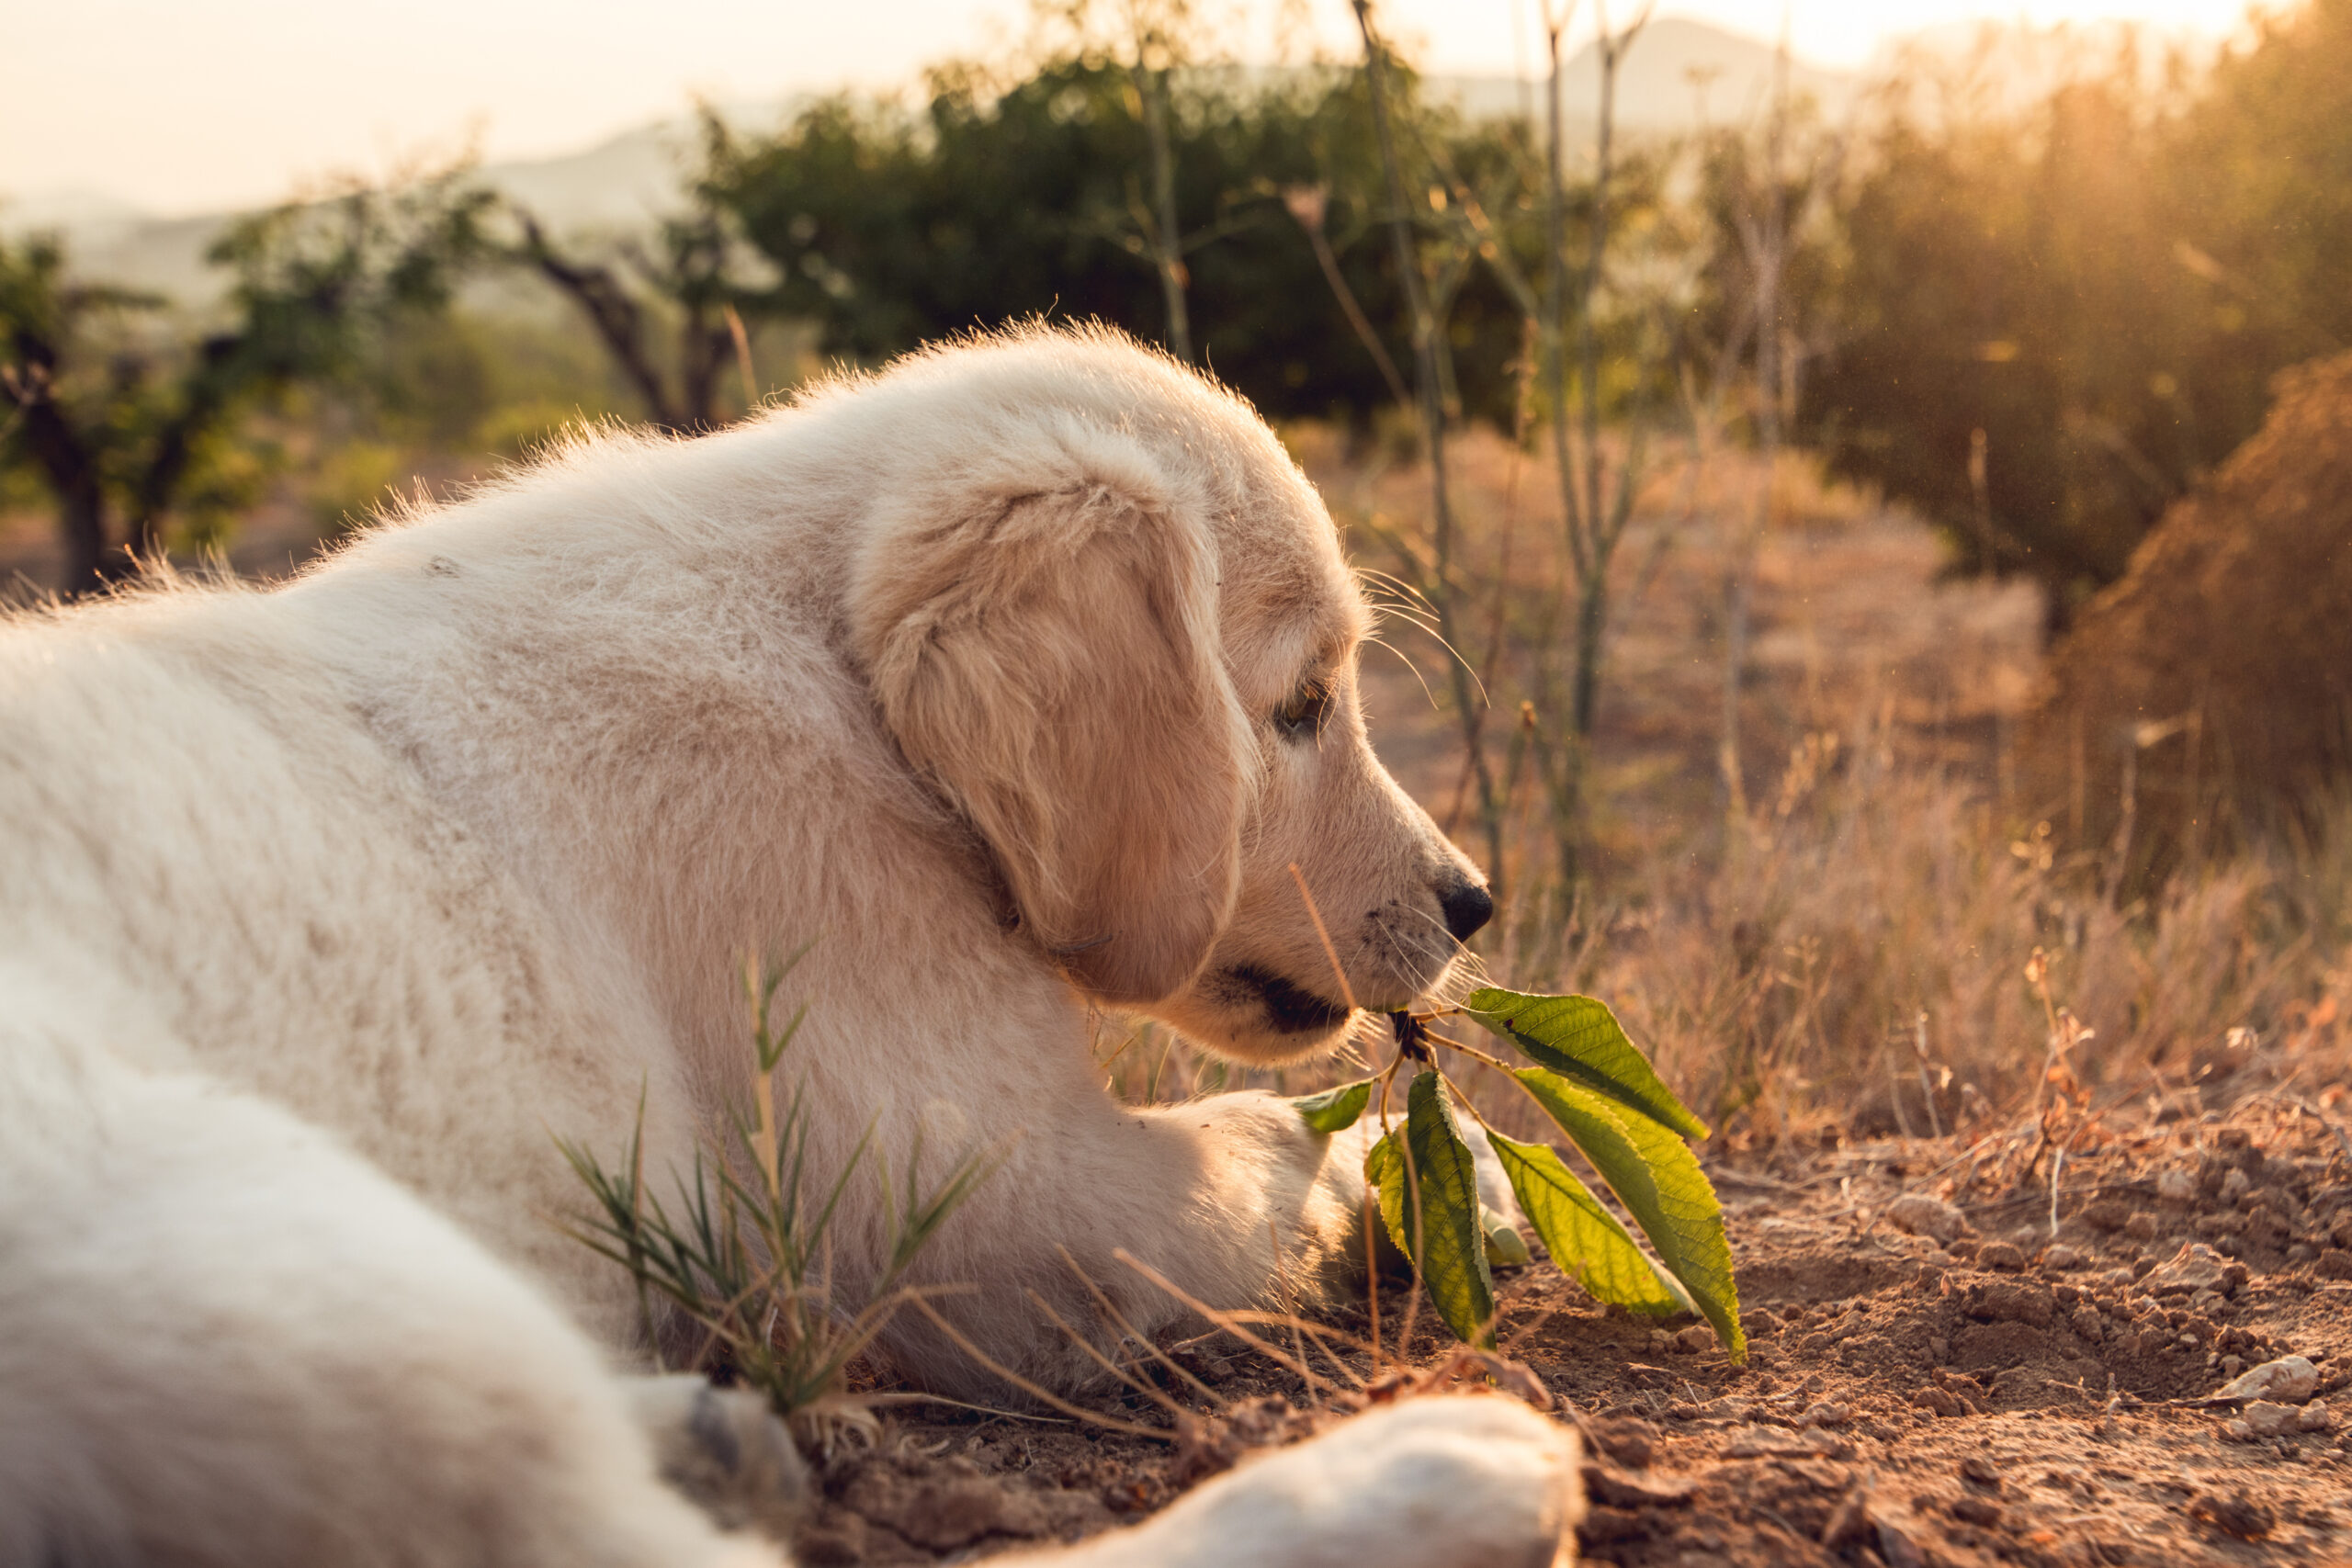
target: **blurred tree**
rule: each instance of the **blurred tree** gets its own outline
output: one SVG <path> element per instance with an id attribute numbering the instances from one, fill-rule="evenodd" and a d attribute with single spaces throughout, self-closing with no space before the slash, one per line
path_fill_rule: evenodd
<path id="1" fill-rule="evenodd" d="M 767 291 L 727 211 L 710 199 L 707 185 L 695 184 L 689 210 L 659 223 L 652 251 L 631 240 L 614 245 L 611 259 L 597 260 L 557 245 L 536 215 L 516 202 L 504 204 L 520 235 L 502 246 L 507 259 L 530 268 L 571 299 L 583 314 L 613 363 L 642 402 L 649 423 L 680 434 L 710 429 L 721 423 L 721 374 L 730 364 L 739 371 L 746 408 L 760 397 L 743 312 Z M 715 117 L 705 114 L 706 133 L 713 152 L 726 145 L 725 132 Z M 673 347 L 660 342 L 664 328 L 675 335 Z"/>
<path id="2" fill-rule="evenodd" d="M 156 296 L 72 282 L 62 244 L 50 237 L 0 244 L 0 382 L 18 410 L 0 446 L 0 464 L 30 472 L 54 500 L 67 555 L 62 592 L 86 593 L 160 556 L 173 528 L 198 539 L 252 500 L 268 466 L 251 436 L 248 416 L 301 386 L 347 381 L 360 371 L 369 341 L 395 318 L 444 307 L 453 274 L 479 247 L 478 220 L 486 200 L 454 170 L 391 190 L 356 186 L 326 200 L 292 204 L 235 223 L 212 247 L 207 259 L 236 274 L 215 330 L 188 332 Z"/>
<path id="3" fill-rule="evenodd" d="M 2202 299 L 2207 353 L 2196 383 L 2184 388 L 2189 419 L 2217 427 L 2199 446 L 2234 445 L 2252 434 L 2269 404 L 2277 368 L 2352 346 L 2352 0 L 2309 0 L 2301 8 L 2260 17 L 2255 42 L 2222 58 L 2186 111 L 2169 126 L 2161 159 L 2180 220 L 2170 259 L 2211 287 Z"/>
<path id="4" fill-rule="evenodd" d="M 1803 389 L 1802 420 L 1838 473 L 1874 482 L 1946 527 L 1972 570 L 2028 572 L 2044 582 L 2054 627 L 2089 591 L 2119 578 L 2134 547 L 2167 505 L 2259 426 L 2278 369 L 2352 340 L 2352 302 L 2341 263 L 2352 237 L 2352 0 L 2319 0 L 2264 24 L 2256 39 L 2199 77 L 2178 60 L 2158 71 L 2129 42 L 2098 68 L 2083 65 L 2023 114 L 1998 108 L 1983 81 L 1955 86 L 1917 75 L 1898 85 L 1840 199 L 1842 264 L 1808 282 L 1839 333 Z"/>
<path id="5" fill-rule="evenodd" d="M 1410 337 L 1409 316 L 1380 222 L 1388 206 L 1362 73 L 1318 71 L 1265 84 L 1229 68 L 1143 71 L 1091 46 L 1062 52 L 1008 86 L 967 65 L 936 70 L 920 116 L 842 97 L 814 107 L 773 138 L 725 138 L 716 148 L 707 187 L 781 274 L 767 308 L 819 323 L 823 351 L 873 360 L 943 335 L 1033 316 L 1100 319 L 1172 345 L 1187 338 L 1200 359 L 1272 415 L 1365 418 L 1393 397 L 1392 384 L 1337 298 L 1312 242 L 1284 205 L 1283 192 L 1318 191 L 1322 238 L 1349 297 L 1394 364 Z M 1519 315 L 1489 277 L 1467 276 L 1448 320 L 1460 399 L 1470 412 L 1509 423 Z M 1396 96 L 1419 136 L 1443 141 L 1463 165 L 1482 172 L 1510 158 L 1510 130 L 1461 125 L 1417 104 L 1402 72 Z M 1167 96 L 1158 112 L 1166 155 L 1157 155 L 1145 87 Z"/>
<path id="6" fill-rule="evenodd" d="M 1837 299 L 1842 334 L 1806 384 L 1803 416 L 1837 472 L 1875 482 L 1947 527 L 1976 570 L 2026 570 L 2044 581 L 2055 618 L 2088 588 L 2118 577 L 2132 548 L 2202 456 L 2183 449 L 2157 374 L 2186 370 L 2182 331 L 2202 286 L 2170 263 L 2150 138 L 2129 83 L 2111 78 L 2068 85 L 2041 105 L 2031 123 L 1899 112 L 1867 152 L 1867 169 L 1842 203 L 1848 253 L 1837 276 L 1818 280 Z"/>

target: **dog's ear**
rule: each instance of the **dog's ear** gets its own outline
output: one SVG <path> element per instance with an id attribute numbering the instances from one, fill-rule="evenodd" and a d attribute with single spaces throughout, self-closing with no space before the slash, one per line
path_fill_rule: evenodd
<path id="1" fill-rule="evenodd" d="M 1216 611 L 1216 559 L 1205 526 L 1115 486 L 1086 484 L 989 499 L 974 513 L 882 528 L 861 564 L 854 596 L 857 643 L 885 721 L 910 762 L 941 787 L 992 847 L 1029 929 L 1083 987 L 1111 1003 L 1143 1004 L 1174 995 L 1199 969 L 1236 900 L 1249 730 L 1223 667 Z"/>

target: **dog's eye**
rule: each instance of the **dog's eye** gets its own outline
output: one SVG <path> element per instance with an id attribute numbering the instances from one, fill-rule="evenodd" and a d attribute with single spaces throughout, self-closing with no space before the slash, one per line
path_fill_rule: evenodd
<path id="1" fill-rule="evenodd" d="M 1317 737 L 1329 712 L 1331 700 L 1329 687 L 1321 681 L 1308 681 L 1291 695 L 1274 716 L 1275 728 L 1286 738 L 1294 739 L 1309 739 Z"/>

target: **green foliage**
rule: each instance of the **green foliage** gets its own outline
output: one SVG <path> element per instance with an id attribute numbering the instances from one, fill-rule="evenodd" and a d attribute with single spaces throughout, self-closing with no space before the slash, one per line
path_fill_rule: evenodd
<path id="1" fill-rule="evenodd" d="M 175 532 L 189 541 L 209 538 L 230 515 L 251 505 L 277 462 L 277 448 L 254 423 L 254 414 L 282 406 L 297 389 L 353 384 L 393 325 L 441 310 L 456 275 L 479 250 L 478 218 L 487 200 L 452 171 L 392 190 L 356 186 L 327 200 L 287 206 L 231 225 L 207 258 L 235 275 L 219 321 L 198 324 L 174 316 L 160 298 L 74 282 L 60 242 L 39 237 L 0 248 L 0 363 L 20 415 L 0 434 L 0 465 L 34 475 L 56 504 L 69 555 L 68 592 L 85 591 L 161 552 Z"/>
<path id="2" fill-rule="evenodd" d="M 1408 1110 L 1403 1144 L 1393 1147 L 1381 1177 L 1384 1218 L 1394 1204 L 1399 1213 L 1389 1224 L 1392 1235 L 1414 1262 L 1442 1317 L 1461 1340 L 1492 1348 L 1495 1303 L 1473 1158 L 1437 1072 L 1430 1068 L 1417 1074 L 1408 1092 Z"/>
<path id="3" fill-rule="evenodd" d="M 920 116 L 843 97 L 814 106 L 773 138 L 717 137 L 706 189 L 775 266 L 780 279 L 763 308 L 819 321 L 823 350 L 871 361 L 937 337 L 1035 315 L 1109 321 L 1148 339 L 1164 335 L 1169 311 L 1153 249 L 1145 107 L 1129 66 L 1084 49 L 1051 59 L 1008 86 L 966 66 L 937 70 Z M 1280 86 L 1252 82 L 1238 71 L 1204 67 L 1174 73 L 1168 138 L 1185 288 L 1201 358 L 1272 415 L 1364 417 L 1391 398 L 1376 363 L 1349 323 L 1284 194 L 1312 193 L 1342 278 L 1396 358 L 1403 358 L 1409 327 L 1383 224 L 1387 206 L 1360 72 L 1314 73 Z M 1516 389 L 1509 367 L 1520 346 L 1519 314 L 1487 274 L 1468 276 L 1449 323 L 1463 404 L 1507 423 Z M 1423 107 L 1414 110 L 1414 131 L 1483 186 L 1510 186 L 1501 209 L 1513 212 L 1532 186 L 1518 128 L 1465 125 Z"/>
<path id="4" fill-rule="evenodd" d="M 775 1077 L 806 1010 L 777 1026 L 772 1005 L 788 964 L 745 976 L 752 1022 L 752 1102 L 734 1113 L 725 1145 L 698 1149 L 691 1173 L 673 1172 L 675 1212 L 650 1188 L 643 1170 L 641 1116 L 618 1170 L 607 1170 L 585 1146 L 559 1139 L 560 1147 L 595 1199 L 596 1210 L 570 1232 L 576 1239 L 628 1271 L 636 1284 L 649 1343 L 657 1343 L 653 1303 L 665 1302 L 707 1335 L 707 1371 L 725 1370 L 763 1393 L 786 1419 L 818 1410 L 842 1395 L 844 1370 L 911 1293 L 899 1286 L 906 1271 L 992 1167 L 985 1157 L 967 1157 L 934 1185 L 922 1183 L 919 1138 L 897 1178 L 876 1154 L 874 1164 L 890 1228 L 881 1271 L 852 1293 L 837 1290 L 830 1266 L 831 1225 L 841 1199 L 873 1149 L 871 1129 L 837 1172 L 820 1172 L 810 1165 L 810 1120 L 803 1092 L 780 1088 Z"/>
<path id="5" fill-rule="evenodd" d="M 1489 1126 L 1483 1131 L 1522 1208 L 1555 1263 L 1598 1300 L 1654 1315 L 1693 1311 L 1706 1318 L 1735 1363 L 1746 1359 L 1735 1274 L 1720 1203 L 1684 1138 L 1708 1133 L 1657 1077 L 1604 1005 L 1589 998 L 1532 996 L 1487 987 L 1455 1010 L 1546 1066 L 1519 1068 L 1429 1031 L 1428 1023 L 1453 1014 L 1396 1015 L 1400 1055 L 1381 1075 L 1293 1101 L 1316 1131 L 1339 1131 L 1357 1120 L 1375 1085 L 1385 1088 L 1407 1060 L 1426 1060 L 1432 1040 L 1505 1069 L 1589 1163 L 1651 1244 L 1654 1258 L 1552 1148 L 1512 1140 Z M 1445 1323 L 1464 1342 L 1490 1348 L 1496 1312 L 1489 1257 L 1509 1264 L 1517 1236 L 1482 1210 L 1470 1151 L 1455 1121 L 1451 1083 L 1432 1064 L 1413 1076 L 1403 1130 L 1388 1128 L 1366 1156 L 1365 1175 L 1390 1237 L 1414 1265 Z"/>
<path id="6" fill-rule="evenodd" d="M 1688 1136 L 1704 1139 L 1711 1131 L 1681 1104 L 1631 1043 L 1611 1009 L 1592 997 L 1537 997 L 1485 987 L 1464 1002 L 1464 1012 L 1543 1065 Z"/>
<path id="7" fill-rule="evenodd" d="M 1309 1126 L 1317 1132 L 1328 1134 L 1343 1130 L 1356 1122 L 1366 1106 L 1374 1079 L 1365 1078 L 1340 1085 L 1317 1094 L 1297 1099 L 1293 1101 Z"/>
<path id="8" fill-rule="evenodd" d="M 1520 1143 L 1490 1131 L 1487 1134 L 1522 1210 L 1555 1262 L 1595 1299 L 1654 1315 L 1697 1310 L 1671 1276 L 1658 1268 L 1641 1249 L 1623 1224 L 1566 1167 L 1556 1152 L 1547 1146 Z"/>
<path id="9" fill-rule="evenodd" d="M 1646 1235 L 1667 1270 L 1681 1283 L 1736 1360 L 1745 1358 L 1744 1334 L 1738 1323 L 1736 1289 L 1720 1205 L 1696 1158 L 1673 1129 L 1640 1115 L 1624 1116 L 1607 1100 L 1542 1068 L 1529 1068 L 1514 1075 L 1591 1164 Z"/>

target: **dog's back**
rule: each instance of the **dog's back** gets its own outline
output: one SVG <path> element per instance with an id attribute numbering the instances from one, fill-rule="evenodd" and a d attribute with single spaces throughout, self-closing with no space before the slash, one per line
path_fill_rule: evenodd
<path id="1" fill-rule="evenodd" d="M 595 1095 L 633 1105 L 640 1085 L 575 1036 L 567 1060 L 520 1049 L 597 1022 L 566 1015 L 532 908 L 424 805 L 302 643 L 282 599 L 184 590 L 13 623 L 0 637 L 0 1564 L 458 1562 L 707 1557 L 716 1540 L 687 1507 L 646 1480 L 644 1450 L 588 1343 L 518 1275 L 443 1214 L 473 1221 L 508 1252 L 579 1250 L 513 1204 L 560 1179 L 546 1128 Z M 623 1502 L 571 1495 L 587 1476 Z"/>
<path id="2" fill-rule="evenodd" d="M 131 1068 L 191 1072 L 296 1110 L 511 1254 L 582 1274 L 577 1250 L 514 1198 L 534 1193 L 544 1216 L 570 1185 L 548 1133 L 626 1126 L 640 1091 L 651 1088 L 661 1114 L 673 1103 L 646 1022 L 613 973 L 588 976 L 544 908 L 431 801 L 319 655 L 315 617 L 288 597 L 223 590 L 178 590 L 14 624 L 0 642 L 0 961 L 18 969 L 0 1032 L 36 1030 L 73 1053 L 102 1052 Z"/>

